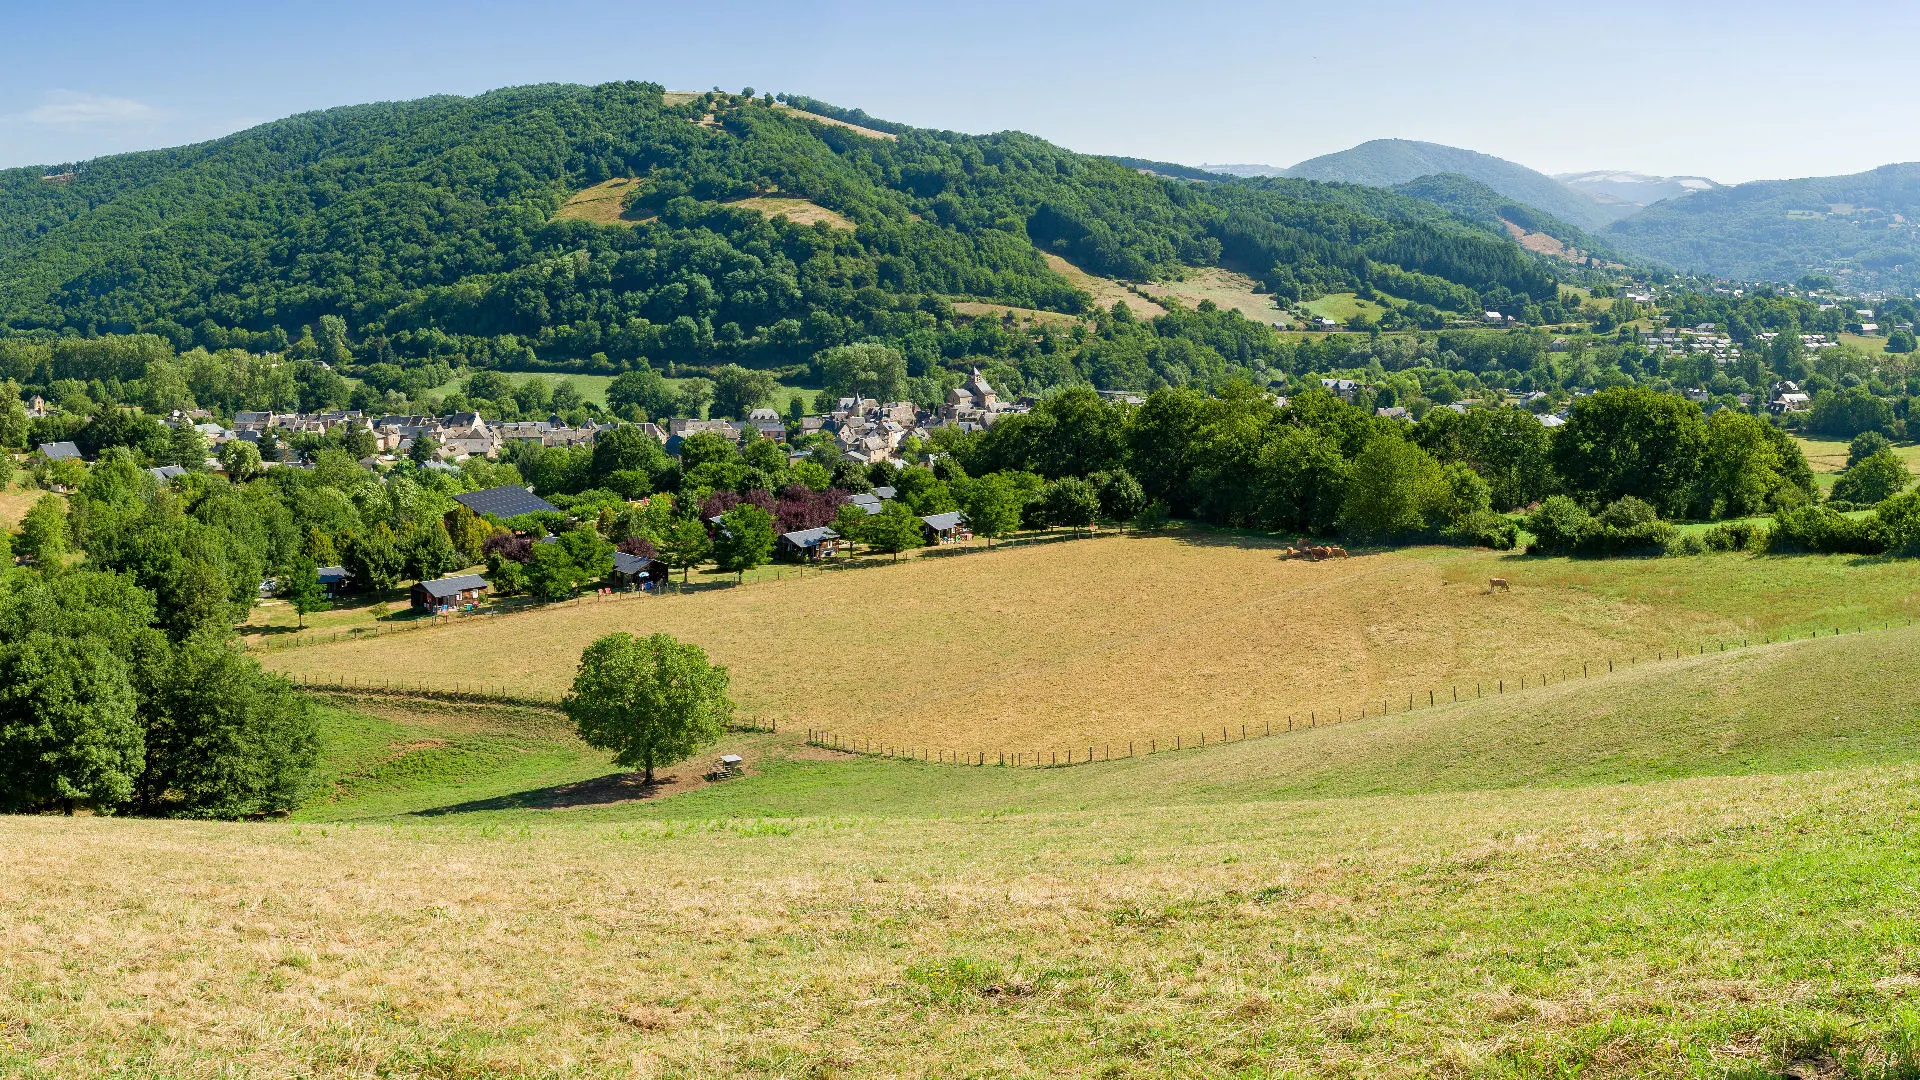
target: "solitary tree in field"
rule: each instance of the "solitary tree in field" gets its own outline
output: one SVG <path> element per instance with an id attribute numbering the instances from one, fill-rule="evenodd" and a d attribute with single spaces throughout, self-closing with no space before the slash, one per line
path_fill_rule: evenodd
<path id="1" fill-rule="evenodd" d="M 735 706 L 727 695 L 729 676 L 727 668 L 711 664 L 703 649 L 663 633 L 641 638 L 622 632 L 601 637 L 584 651 L 571 691 L 562 704 L 584 742 L 597 749 L 614 751 L 616 765 L 643 769 L 645 781 L 652 782 L 655 767 L 679 762 L 719 737 Z"/>
<path id="2" fill-rule="evenodd" d="M 283 591 L 283 596 L 296 612 L 298 627 L 304 629 L 304 615 L 331 607 L 324 590 L 319 583 L 316 565 L 310 559 L 300 558 L 294 561 L 289 571 L 288 583 Z"/>

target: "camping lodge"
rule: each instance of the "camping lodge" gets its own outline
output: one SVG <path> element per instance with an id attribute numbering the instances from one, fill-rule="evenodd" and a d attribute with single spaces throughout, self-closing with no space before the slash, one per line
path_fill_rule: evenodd
<path id="1" fill-rule="evenodd" d="M 411 588 L 411 605 L 418 611 L 435 614 L 476 609 L 490 585 L 483 577 L 470 574 L 418 582 Z"/>

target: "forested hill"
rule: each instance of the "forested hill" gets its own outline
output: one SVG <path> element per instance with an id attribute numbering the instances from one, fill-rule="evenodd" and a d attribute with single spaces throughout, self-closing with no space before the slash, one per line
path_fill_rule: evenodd
<path id="1" fill-rule="evenodd" d="M 1685 270 L 1748 280 L 1793 281 L 1803 274 L 1843 272 L 1849 286 L 1900 290 L 1920 284 L 1920 162 L 1890 165 L 1853 175 L 1745 183 L 1660 202 L 1614 225 L 1606 235 L 1624 248 Z"/>
<path id="2" fill-rule="evenodd" d="M 1361 286 L 1454 311 L 1553 299 L 1557 286 L 1542 260 L 1428 206 L 1381 191 L 1372 203 L 1311 183 L 1204 185 L 1157 177 L 1013 132 L 979 136 L 911 129 L 794 98 L 818 116 L 751 95 L 666 95 L 657 84 L 549 85 L 330 110 L 288 118 L 198 146 L 98 159 L 52 179 L 41 168 L 0 172 L 0 321 L 13 332 L 155 332 L 179 345 L 276 349 L 333 315 L 359 351 L 488 366 L 560 365 L 614 371 L 638 362 L 788 364 L 845 340 L 906 338 L 952 316 L 944 301 L 974 298 L 1077 314 L 1090 299 L 1047 266 L 1042 253 L 1059 254 L 1091 273 L 1139 279 L 1194 265 L 1225 265 L 1319 290 Z M 734 203 L 769 196 L 808 200 L 833 213 L 804 226 Z M 639 178 L 597 213 L 560 212 L 578 191 L 623 178 Z"/>
<path id="3" fill-rule="evenodd" d="M 1607 205 L 1546 175 L 1499 157 L 1446 145 L 1403 139 L 1381 139 L 1363 143 L 1350 149 L 1304 161 L 1285 171 L 1288 177 L 1390 187 L 1435 174 L 1454 174 L 1470 177 L 1520 203 L 1537 208 L 1584 229 L 1595 230 L 1637 208 L 1630 205 Z"/>
<path id="4" fill-rule="evenodd" d="M 1582 229 L 1540 209 L 1519 202 L 1472 178 L 1456 174 L 1440 174 L 1420 178 L 1392 187 L 1395 192 L 1437 205 L 1461 217 L 1487 225 L 1497 232 L 1504 232 L 1509 225 L 1554 239 L 1573 251 L 1566 254 L 1582 253 L 1610 261 L 1620 261 L 1623 257 L 1608 244 Z"/>

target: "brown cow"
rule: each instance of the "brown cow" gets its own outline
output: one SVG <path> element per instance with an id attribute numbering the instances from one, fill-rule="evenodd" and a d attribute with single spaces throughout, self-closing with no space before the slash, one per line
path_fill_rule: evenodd
<path id="1" fill-rule="evenodd" d="M 1507 579 L 1495 577 L 1489 579 L 1489 594 L 1498 591 L 1503 591 L 1510 592 L 1510 586 Z"/>
<path id="2" fill-rule="evenodd" d="M 1326 549 L 1331 557 L 1346 558 L 1350 556 L 1344 547 L 1337 546 L 1333 546 Z"/>

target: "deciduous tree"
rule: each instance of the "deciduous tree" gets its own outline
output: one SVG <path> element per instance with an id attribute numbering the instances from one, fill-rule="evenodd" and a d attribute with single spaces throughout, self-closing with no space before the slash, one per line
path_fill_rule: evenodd
<path id="1" fill-rule="evenodd" d="M 584 650 L 573 686 L 562 705 L 583 741 L 594 748 L 614 752 L 616 765 L 642 769 L 644 781 L 651 782 L 658 767 L 680 761 L 719 738 L 735 707 L 728 695 L 728 669 L 710 663 L 703 649 L 661 633 L 643 639 L 623 632 L 604 636 Z"/>

